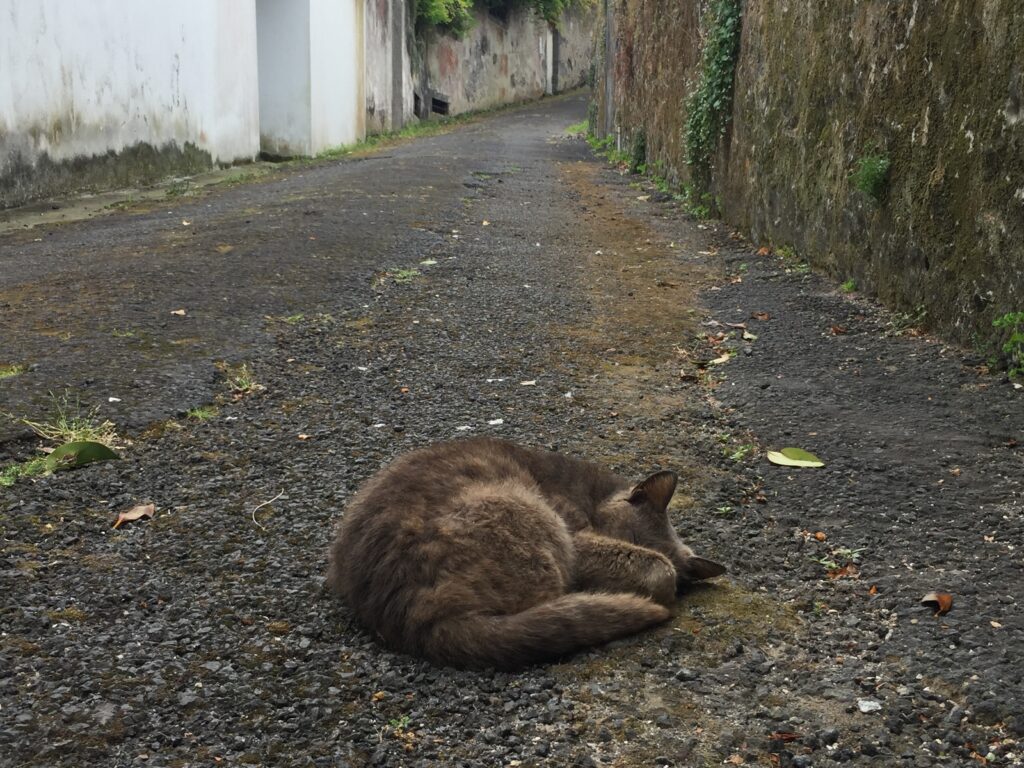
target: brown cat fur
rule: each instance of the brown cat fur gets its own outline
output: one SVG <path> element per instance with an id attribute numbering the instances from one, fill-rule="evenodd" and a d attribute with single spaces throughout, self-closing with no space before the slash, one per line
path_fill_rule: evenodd
<path id="1" fill-rule="evenodd" d="M 331 548 L 327 583 L 388 647 L 450 666 L 514 669 L 629 635 L 666 620 L 680 586 L 724 573 L 723 566 L 696 555 L 678 539 L 665 511 L 677 484 L 674 472 L 659 472 L 634 486 L 598 466 L 566 456 L 481 437 L 438 444 L 405 454 L 371 478 L 348 505 Z"/>

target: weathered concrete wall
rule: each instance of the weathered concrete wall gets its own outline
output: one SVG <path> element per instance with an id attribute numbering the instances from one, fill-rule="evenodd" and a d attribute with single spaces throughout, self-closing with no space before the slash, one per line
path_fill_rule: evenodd
<path id="1" fill-rule="evenodd" d="M 357 141 L 365 135 L 363 41 L 363 0 L 256 0 L 259 60 L 260 135 L 261 150 L 273 156 L 314 155 L 324 150 Z"/>
<path id="2" fill-rule="evenodd" d="M 410 18 L 411 8 L 402 0 L 366 0 L 365 21 L 365 38 L 366 54 L 365 77 L 366 130 L 369 134 L 398 130 L 413 116 L 413 89 L 411 68 L 410 45 L 413 26 Z"/>
<path id="3" fill-rule="evenodd" d="M 597 10 L 589 9 L 575 9 L 565 12 L 556 29 L 557 36 L 555 42 L 557 51 L 556 78 L 553 90 L 559 92 L 579 87 L 586 83 L 590 74 L 593 51 L 593 39 L 597 22 Z"/>
<path id="4" fill-rule="evenodd" d="M 964 342 L 990 337 L 993 317 L 1024 309 L 1024 17 L 1016 0 L 916 0 L 912 2 L 790 0 L 784 3 L 745 2 L 731 126 L 717 153 L 714 185 L 725 219 L 750 233 L 755 240 L 787 245 L 842 279 L 850 277 L 891 305 L 910 312 L 927 311 L 927 322 Z M 685 119 L 685 101 L 699 65 L 702 4 L 694 0 L 610 0 L 613 31 L 607 46 L 599 46 L 605 80 L 597 87 L 599 128 L 626 137 L 644 130 L 650 164 L 661 162 L 667 174 L 686 179 L 681 137 Z M 891 160 L 887 189 L 879 203 L 867 198 L 849 179 L 859 157 L 877 151 Z"/>
<path id="5" fill-rule="evenodd" d="M 462 39 L 430 30 L 424 36 L 426 80 L 430 91 L 428 99 L 437 99 L 447 105 L 448 115 L 541 97 L 550 90 L 548 60 L 551 53 L 551 34 L 548 24 L 526 11 L 518 11 L 510 14 L 506 23 L 484 12 L 475 12 L 476 20 L 471 30 Z"/>
<path id="6" fill-rule="evenodd" d="M 467 35 L 462 39 L 428 30 L 422 41 L 424 71 L 414 78 L 428 92 L 422 96 L 427 101 L 435 98 L 447 105 L 448 113 L 454 114 L 537 98 L 547 94 L 576 87 L 586 80 L 590 69 L 595 10 L 567 12 L 557 26 L 557 45 L 554 31 L 549 24 L 527 10 L 510 12 L 507 19 L 500 19 L 485 12 L 477 12 L 475 24 Z"/>
<path id="7" fill-rule="evenodd" d="M 0 0 L 0 207 L 14 206 L 35 198 L 93 186 L 109 186 L 147 181 L 175 170 L 193 171 L 209 165 L 253 158 L 258 150 L 258 103 L 255 14 L 252 0 L 182 0 L 178 2 L 99 0 L 79 4 L 57 0 Z"/>

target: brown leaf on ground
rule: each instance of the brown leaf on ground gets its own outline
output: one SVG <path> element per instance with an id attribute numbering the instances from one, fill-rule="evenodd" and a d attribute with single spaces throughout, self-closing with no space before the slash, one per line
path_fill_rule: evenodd
<path id="1" fill-rule="evenodd" d="M 849 332 L 846 327 L 839 325 L 832 325 L 830 328 L 832 335 L 843 335 Z"/>
<path id="2" fill-rule="evenodd" d="M 387 697 L 387 693 L 383 691 L 378 691 L 373 693 L 371 697 L 374 702 L 379 702 L 383 700 Z"/>
<path id="3" fill-rule="evenodd" d="M 923 597 L 920 602 L 925 605 L 928 605 L 935 608 L 935 616 L 946 614 L 952 607 L 953 603 L 953 597 L 950 593 L 942 592 L 930 592 Z"/>
<path id="4" fill-rule="evenodd" d="M 822 542 L 826 541 L 827 535 L 822 531 L 818 531 L 814 533 L 814 537 L 817 541 Z"/>
<path id="5" fill-rule="evenodd" d="M 771 319 L 770 313 L 762 311 L 752 313 L 751 318 L 761 321 L 767 321 Z"/>
<path id="6" fill-rule="evenodd" d="M 827 573 L 830 579 L 852 578 L 853 579 L 859 578 L 860 575 L 858 566 L 854 563 L 851 562 L 839 568 L 831 570 Z"/>
<path id="7" fill-rule="evenodd" d="M 786 742 L 790 742 L 795 741 L 801 738 L 801 734 L 793 732 L 773 732 L 769 735 L 771 739 Z"/>
<path id="8" fill-rule="evenodd" d="M 771 254 L 771 250 L 768 246 L 763 246 L 757 250 L 757 256 L 767 256 Z"/>
<path id="9" fill-rule="evenodd" d="M 155 512 L 155 504 L 151 504 L 137 505 L 126 511 L 119 513 L 117 518 L 113 526 L 115 529 L 119 527 L 124 523 L 138 520 L 142 518 L 150 518 L 154 516 Z"/>
<path id="10" fill-rule="evenodd" d="M 873 585 L 869 588 L 868 593 L 869 595 L 873 596 L 878 594 L 878 590 L 877 585 Z"/>

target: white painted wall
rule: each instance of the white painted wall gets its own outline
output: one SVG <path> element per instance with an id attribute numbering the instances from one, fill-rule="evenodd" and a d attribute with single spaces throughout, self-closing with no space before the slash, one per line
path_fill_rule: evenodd
<path id="1" fill-rule="evenodd" d="M 258 97 L 253 0 L 119 0 L 0 0 L 0 176 L 16 152 L 31 162 L 44 153 L 56 161 L 117 151 L 142 142 L 156 145 L 194 143 L 219 163 L 252 158 L 258 150 Z"/>
<path id="2" fill-rule="evenodd" d="M 363 42 L 364 31 L 363 12 L 364 0 L 310 0 L 311 142 L 313 154 L 337 146 L 353 143 L 365 137 L 365 115 L 363 83 L 364 71 Z"/>
<path id="3" fill-rule="evenodd" d="M 310 31 L 310 6 L 308 0 L 256 0 L 257 25 L 260 120 L 259 128 L 261 151 L 280 156 L 312 155 Z"/>
<path id="4" fill-rule="evenodd" d="M 256 0 L 259 55 L 260 134 L 262 150 L 278 156 L 314 155 L 327 149 L 355 142 L 364 137 L 365 113 L 363 90 L 363 0 Z"/>

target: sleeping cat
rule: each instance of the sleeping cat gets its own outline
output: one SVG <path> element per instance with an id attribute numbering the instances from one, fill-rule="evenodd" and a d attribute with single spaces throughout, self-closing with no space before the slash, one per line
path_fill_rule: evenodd
<path id="1" fill-rule="evenodd" d="M 478 438 L 438 444 L 405 454 L 371 478 L 348 505 L 331 548 L 327 585 L 346 601 L 361 622 L 391 648 L 449 666 L 516 669 L 638 632 L 667 619 L 680 586 L 725 573 L 722 565 L 697 556 L 681 542 L 669 522 L 666 508 L 677 486 L 674 472 L 657 472 L 635 486 L 597 466 L 573 458 L 494 439 Z"/>

